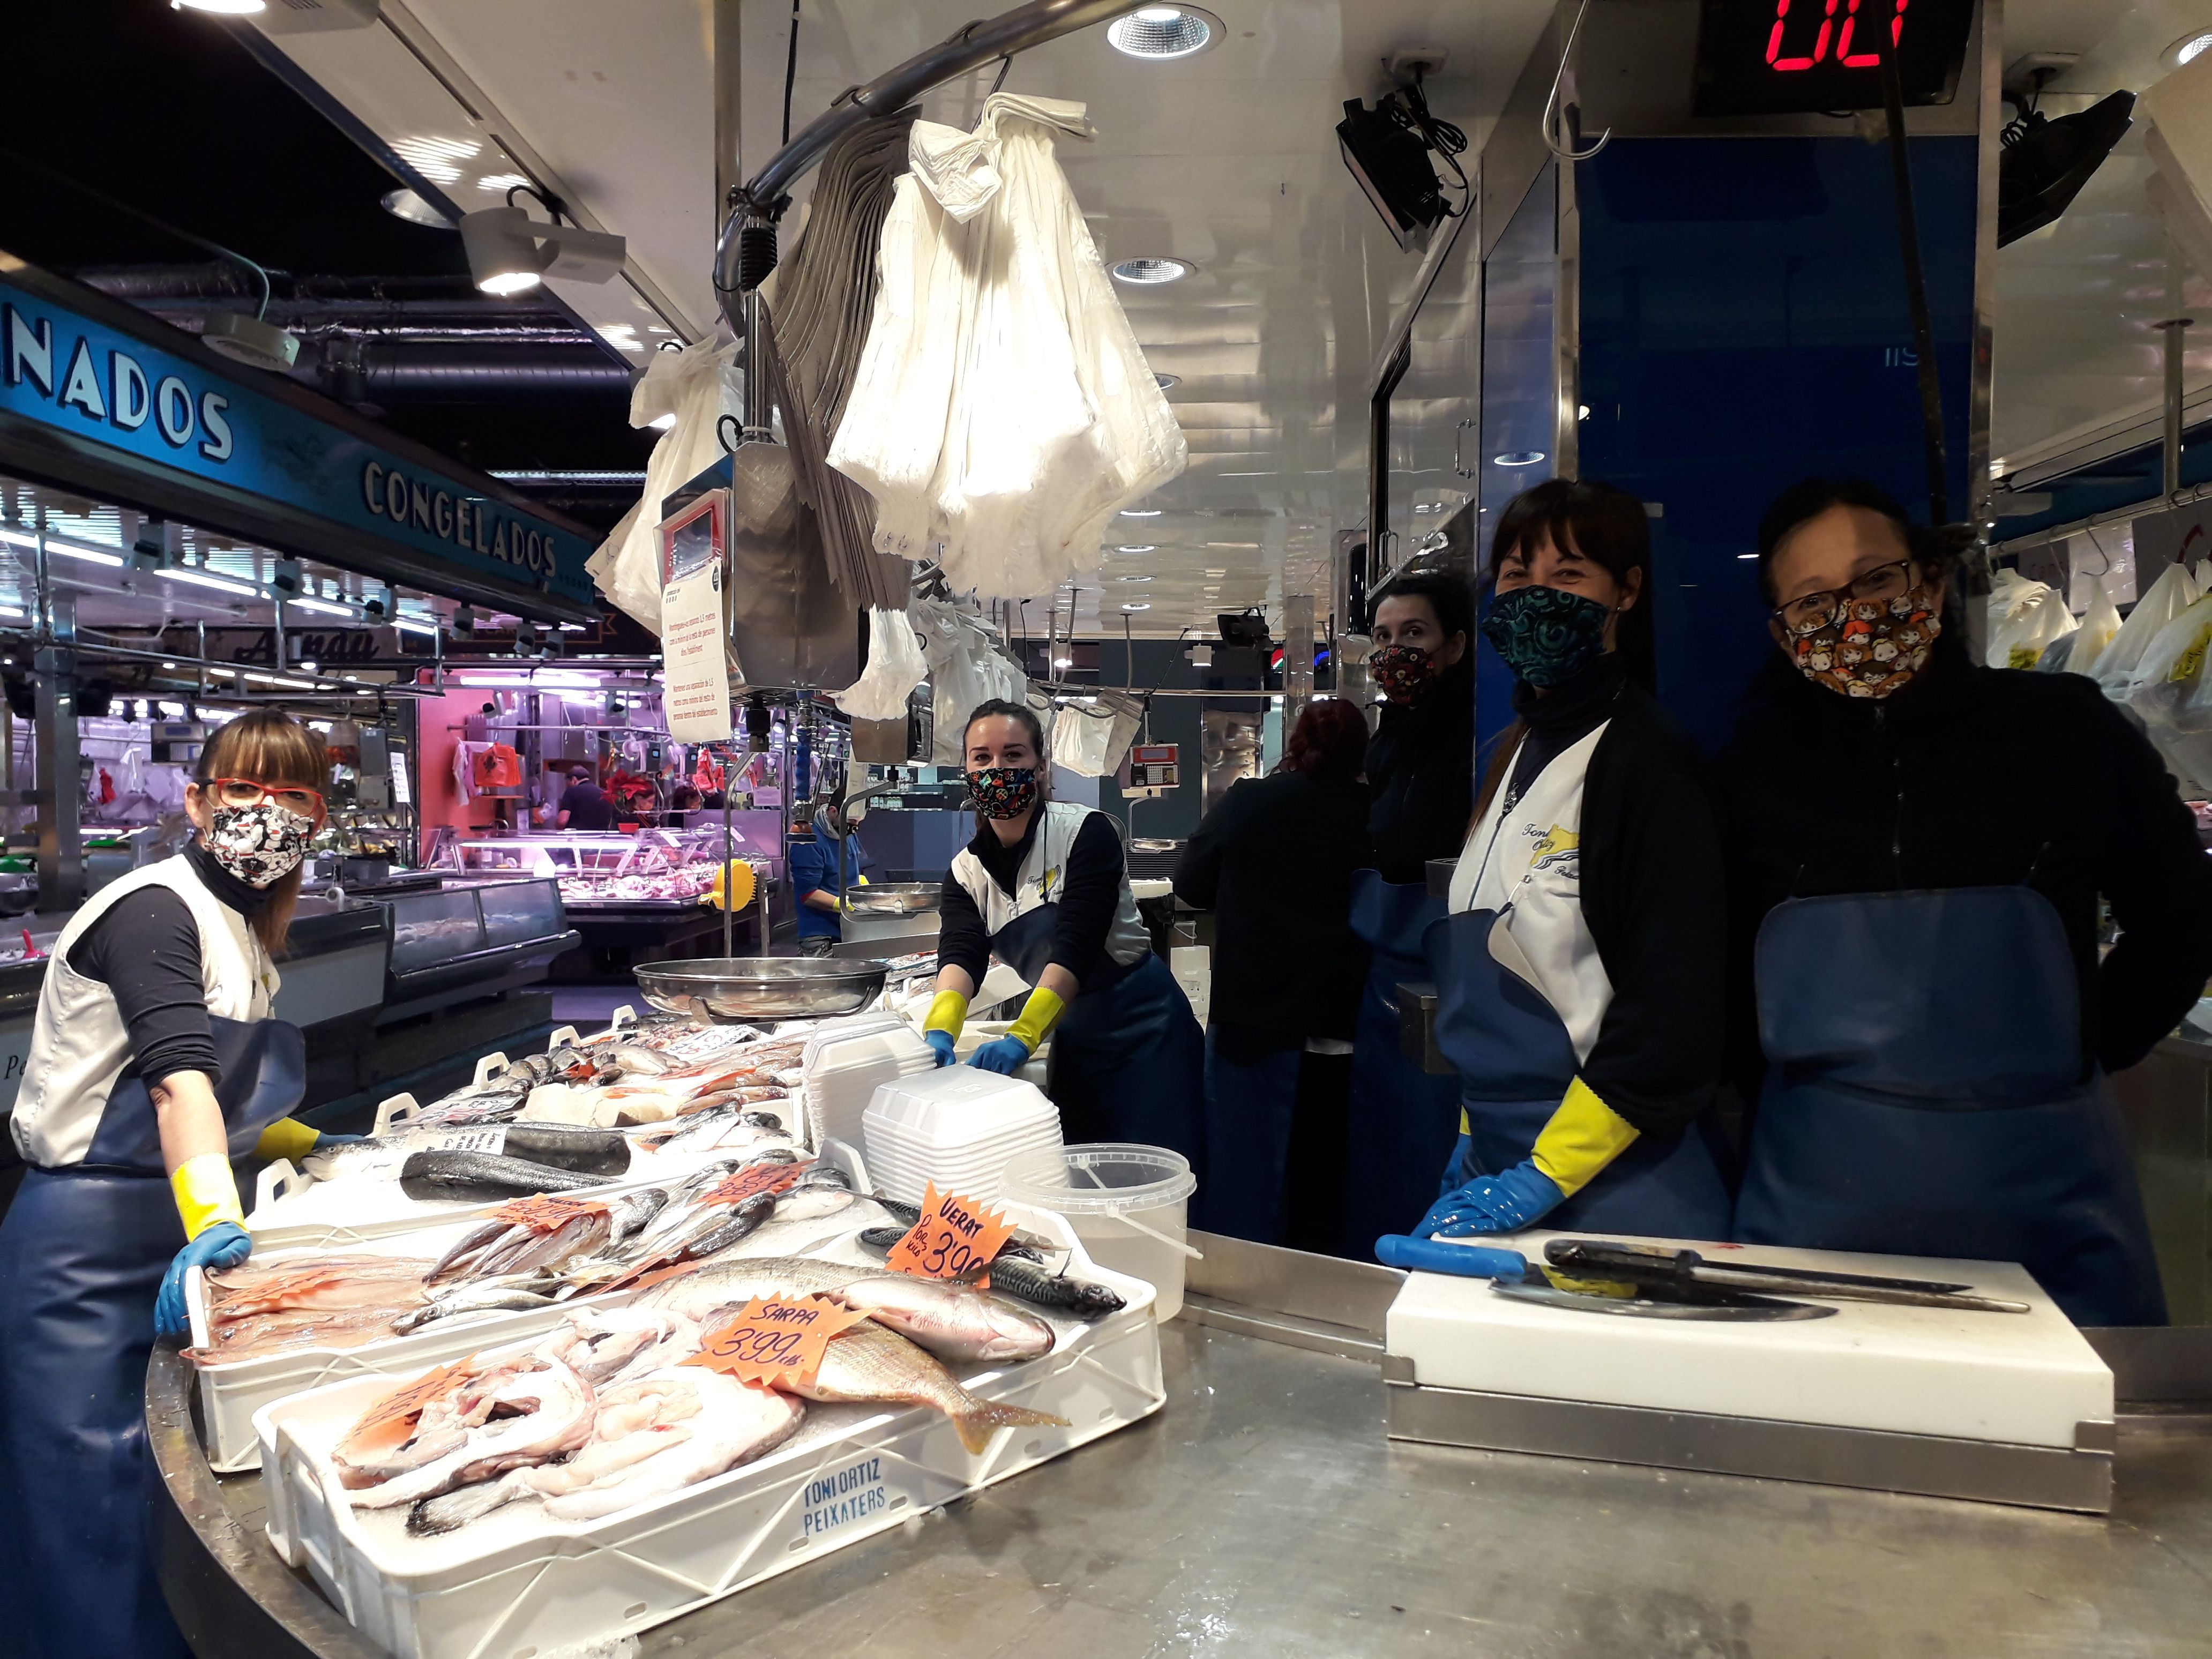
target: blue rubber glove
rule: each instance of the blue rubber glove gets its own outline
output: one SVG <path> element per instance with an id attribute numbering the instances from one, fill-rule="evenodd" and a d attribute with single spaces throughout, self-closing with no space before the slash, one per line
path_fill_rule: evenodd
<path id="1" fill-rule="evenodd" d="M 1376 1259 L 1386 1266 L 1463 1276 L 1519 1280 L 1527 1272 L 1528 1261 L 1519 1252 L 1481 1247 L 1438 1243 L 1430 1239 L 1387 1234 L 1376 1241 Z"/>
<path id="2" fill-rule="evenodd" d="M 1422 1237 L 1452 1238 L 1509 1231 L 1531 1225 L 1565 1200 L 1565 1192 L 1528 1159 L 1498 1176 L 1479 1176 L 1438 1200 L 1416 1230 Z"/>
<path id="3" fill-rule="evenodd" d="M 189 1332 L 189 1318 L 184 1288 L 185 1274 L 192 1267 L 212 1269 L 234 1266 L 248 1258 L 252 1241 L 246 1230 L 234 1222 L 220 1221 L 206 1228 L 176 1255 L 163 1278 L 157 1297 L 155 1318 L 157 1336 L 182 1336 Z"/>
<path id="4" fill-rule="evenodd" d="M 1033 1050 L 1019 1038 L 1008 1035 L 981 1046 L 969 1058 L 967 1063 L 975 1067 L 1002 1075 L 1012 1075 L 1028 1061 Z"/>
<path id="5" fill-rule="evenodd" d="M 925 1040 L 934 1053 L 936 1065 L 940 1068 L 956 1064 L 956 1041 L 952 1033 L 940 1030 L 933 1030 L 924 1032 Z"/>

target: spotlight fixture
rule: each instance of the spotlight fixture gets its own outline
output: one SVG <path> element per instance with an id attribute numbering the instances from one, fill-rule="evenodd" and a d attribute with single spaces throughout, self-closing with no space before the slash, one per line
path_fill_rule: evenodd
<path id="1" fill-rule="evenodd" d="M 304 574 L 300 562 L 290 557 L 277 560 L 271 571 L 270 584 L 280 596 L 289 600 L 297 598 L 304 586 Z"/>
<path id="2" fill-rule="evenodd" d="M 2051 119 L 2033 110 L 2006 129 L 1998 172 L 1998 247 L 2002 247 L 2057 220 L 2132 125 L 2133 93 L 2118 90 L 2087 109 Z"/>
<path id="3" fill-rule="evenodd" d="M 1182 383 L 1182 377 L 1171 374 L 1156 373 L 1154 376 L 1156 386 L 1163 392 L 1169 390 Z"/>
<path id="4" fill-rule="evenodd" d="M 300 340 L 283 328 L 230 311 L 210 311 L 203 319 L 200 337 L 203 343 L 222 356 L 251 367 L 282 373 L 292 368 L 297 360 Z"/>
<path id="5" fill-rule="evenodd" d="M 1376 210 L 1401 249 L 1410 246 L 1443 220 L 1464 212 L 1474 194 L 1458 157 L 1468 144 L 1463 130 L 1431 114 L 1419 80 L 1424 60 L 1415 61 L 1411 82 L 1378 99 L 1371 112 L 1355 98 L 1344 103 L 1345 117 L 1335 128 L 1344 163 Z M 1443 193 L 1443 184 L 1430 158 L 1431 151 L 1442 157 L 1462 191 L 1461 206 L 1455 208 Z"/>
<path id="6" fill-rule="evenodd" d="M 465 214 L 459 226 L 472 276 L 479 290 L 496 295 L 509 295 L 537 288 L 547 274 L 593 283 L 606 283 L 620 270 L 626 258 L 626 242 L 621 236 L 586 231 L 574 225 L 532 221 L 520 207 L 506 206 Z"/>
<path id="7" fill-rule="evenodd" d="M 452 631 L 457 638 L 473 637 L 476 626 L 476 621 L 472 607 L 465 604 L 456 608 L 452 619 Z"/>
<path id="8" fill-rule="evenodd" d="M 1196 268 L 1191 262 L 1169 256 L 1141 256 L 1119 261 L 1110 267 L 1111 275 L 1117 280 L 1128 284 L 1146 286 L 1164 284 L 1179 280 L 1193 273 Z"/>
<path id="9" fill-rule="evenodd" d="M 456 228 L 456 222 L 412 189 L 404 187 L 386 192 L 380 200 L 384 210 L 398 218 L 422 227 L 450 230 Z"/>
<path id="10" fill-rule="evenodd" d="M 1158 62 L 1195 56 L 1218 43 L 1224 31 L 1220 18 L 1196 7 L 1179 4 L 1146 5 L 1108 25 L 1108 44 L 1126 55 Z"/>

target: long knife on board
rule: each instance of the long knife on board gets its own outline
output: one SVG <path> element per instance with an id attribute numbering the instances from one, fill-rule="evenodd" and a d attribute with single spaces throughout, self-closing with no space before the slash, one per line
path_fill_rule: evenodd
<path id="1" fill-rule="evenodd" d="M 1642 1282 L 1701 1284 L 1717 1287 L 1966 1310 L 2026 1314 L 2032 1310 L 2027 1303 L 1968 1294 L 1970 1285 L 1936 1281 L 1753 1265 L 1728 1265 L 1711 1262 L 1693 1249 L 1556 1238 L 1546 1243 L 1546 1258 L 1555 1267 Z"/>

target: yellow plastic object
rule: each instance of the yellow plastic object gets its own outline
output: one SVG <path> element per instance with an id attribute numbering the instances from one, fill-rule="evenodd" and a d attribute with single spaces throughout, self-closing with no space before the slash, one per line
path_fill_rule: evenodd
<path id="1" fill-rule="evenodd" d="M 224 1154 L 210 1152 L 187 1160 L 170 1176 L 172 1188 L 187 1239 L 195 1238 L 214 1224 L 227 1221 L 243 1226 L 243 1212 L 229 1163 Z"/>
<path id="2" fill-rule="evenodd" d="M 1007 1035 L 1018 1038 L 1033 1054 L 1063 1012 L 1066 1006 L 1062 999 L 1054 993 L 1041 987 L 1032 991 L 1019 1017 L 1009 1029 Z"/>
<path id="3" fill-rule="evenodd" d="M 957 1039 L 963 1027 L 969 1000 L 954 990 L 939 992 L 933 1000 L 924 1024 L 924 1031 L 942 1030 Z"/>
<path id="4" fill-rule="evenodd" d="M 1613 1111 L 1579 1077 L 1569 1087 L 1562 1102 L 1536 1139 L 1532 1157 L 1539 1170 L 1555 1182 L 1567 1196 L 1573 1196 L 1633 1142 L 1639 1132 Z"/>
<path id="5" fill-rule="evenodd" d="M 709 891 L 702 896 L 702 902 L 710 903 L 718 908 L 731 908 L 742 910 L 752 902 L 757 890 L 755 873 L 749 862 L 733 860 L 722 870 L 717 871 Z M 732 902 L 725 905 L 725 873 L 733 894 Z"/>
<path id="6" fill-rule="evenodd" d="M 296 1163 L 313 1150 L 319 1136 L 317 1130 L 294 1118 L 283 1117 L 271 1123 L 264 1130 L 254 1148 L 254 1156 L 267 1160 L 288 1159 Z"/>

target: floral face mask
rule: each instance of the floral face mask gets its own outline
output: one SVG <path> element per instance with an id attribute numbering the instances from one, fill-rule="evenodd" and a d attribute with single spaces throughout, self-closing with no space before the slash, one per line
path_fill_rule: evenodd
<path id="1" fill-rule="evenodd" d="M 1932 645 L 1942 630 L 1937 591 L 1924 584 L 1886 599 L 1846 599 L 1826 622 L 1791 628 L 1784 647 L 1796 666 L 1809 679 L 1837 693 L 1856 698 L 1885 698 L 1911 683 L 1925 669 Z"/>
<path id="2" fill-rule="evenodd" d="M 266 889 L 302 864 L 317 826 L 313 820 L 290 811 L 271 800 L 256 805 L 240 807 L 219 806 L 211 812 L 210 827 L 203 838 L 210 854 L 223 869 L 255 890 Z"/>
<path id="3" fill-rule="evenodd" d="M 1439 676 L 1432 654 L 1425 647 L 1411 645 L 1394 645 L 1374 652 L 1367 660 L 1371 678 L 1391 702 L 1407 705 L 1418 703 Z"/>
<path id="4" fill-rule="evenodd" d="M 1003 820 L 1016 817 L 1034 805 L 1038 799 L 1037 773 L 1035 768 L 993 767 L 969 770 L 965 778 L 978 815 L 986 818 Z"/>

